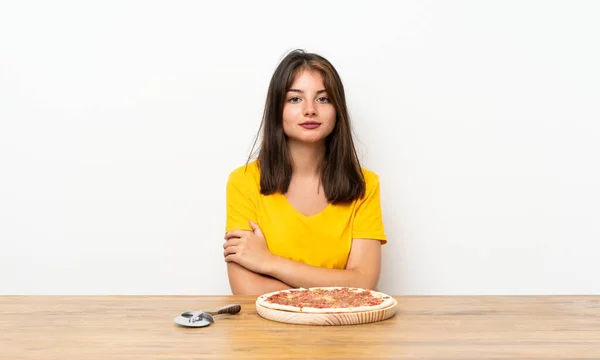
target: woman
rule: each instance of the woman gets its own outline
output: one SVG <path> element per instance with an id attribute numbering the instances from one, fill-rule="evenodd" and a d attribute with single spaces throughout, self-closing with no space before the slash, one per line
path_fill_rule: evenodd
<path id="1" fill-rule="evenodd" d="M 287 55 L 275 70 L 269 86 L 263 118 L 261 147 L 256 160 L 236 169 L 230 174 L 227 185 L 227 214 L 224 256 L 227 263 L 229 281 L 233 294 L 257 295 L 289 288 L 324 286 L 345 286 L 375 289 L 379 280 L 381 257 L 381 245 L 387 243 L 380 207 L 380 189 L 378 177 L 374 172 L 361 168 L 353 142 L 343 86 L 338 73 L 329 61 L 319 55 L 297 50 Z"/>

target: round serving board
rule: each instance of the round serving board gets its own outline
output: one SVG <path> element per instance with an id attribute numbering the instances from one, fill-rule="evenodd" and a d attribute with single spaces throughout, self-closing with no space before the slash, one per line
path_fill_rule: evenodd
<path id="1" fill-rule="evenodd" d="M 391 317 L 396 313 L 397 302 L 394 298 L 393 304 L 386 308 L 369 311 L 357 312 L 335 313 L 309 313 L 295 312 L 271 309 L 262 306 L 257 303 L 255 304 L 257 312 L 261 317 L 271 320 L 279 322 L 295 324 L 318 325 L 349 325 L 371 323 L 385 320 Z"/>

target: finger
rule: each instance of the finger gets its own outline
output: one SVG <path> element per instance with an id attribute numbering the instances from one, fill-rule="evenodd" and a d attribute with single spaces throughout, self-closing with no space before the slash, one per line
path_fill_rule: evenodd
<path id="1" fill-rule="evenodd" d="M 245 242 L 245 238 L 232 238 L 228 240 L 223 244 L 223 248 L 225 249 L 232 246 L 237 246 Z"/>
<path id="2" fill-rule="evenodd" d="M 231 254 L 227 256 L 226 255 L 225 260 L 227 262 L 234 262 L 238 263 L 236 254 Z"/>
<path id="3" fill-rule="evenodd" d="M 238 253 L 239 250 L 238 246 L 230 246 L 226 248 L 223 253 L 224 257 L 226 257 L 229 255 Z"/>
<path id="4" fill-rule="evenodd" d="M 254 234 L 256 234 L 258 236 L 264 237 L 262 231 L 258 225 L 251 220 L 249 220 L 251 228 L 253 229 Z"/>
<path id="5" fill-rule="evenodd" d="M 244 230 L 233 230 L 226 233 L 224 238 L 227 240 L 231 238 L 235 237 L 239 238 L 246 237 L 253 233 L 252 231 Z"/>

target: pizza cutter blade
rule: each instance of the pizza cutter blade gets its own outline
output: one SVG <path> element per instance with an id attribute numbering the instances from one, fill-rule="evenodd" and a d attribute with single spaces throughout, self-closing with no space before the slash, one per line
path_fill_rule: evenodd
<path id="1" fill-rule="evenodd" d="M 199 311 L 191 312 L 193 311 L 188 311 L 181 314 L 182 317 L 188 318 L 189 322 L 192 323 L 201 320 L 205 320 L 211 322 L 209 323 L 214 323 L 214 318 L 209 312 Z"/>
<path id="2" fill-rule="evenodd" d="M 190 321 L 189 317 L 178 316 L 173 319 L 175 323 L 181 326 L 186 327 L 195 327 L 193 328 L 201 327 L 205 327 L 210 325 L 211 323 L 210 321 L 204 318 L 200 318 L 199 320 L 194 321 Z"/>

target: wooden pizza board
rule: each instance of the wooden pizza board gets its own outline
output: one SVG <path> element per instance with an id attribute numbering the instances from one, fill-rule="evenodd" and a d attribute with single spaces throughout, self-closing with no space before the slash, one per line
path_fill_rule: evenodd
<path id="1" fill-rule="evenodd" d="M 386 320 L 391 317 L 396 313 L 397 301 L 393 299 L 394 301 L 392 305 L 386 308 L 369 311 L 340 313 L 309 313 L 295 312 L 271 309 L 262 306 L 257 303 L 255 304 L 257 312 L 261 317 L 274 321 L 294 324 L 317 325 L 350 325 L 370 323 Z"/>

